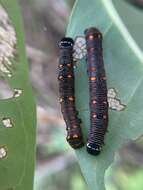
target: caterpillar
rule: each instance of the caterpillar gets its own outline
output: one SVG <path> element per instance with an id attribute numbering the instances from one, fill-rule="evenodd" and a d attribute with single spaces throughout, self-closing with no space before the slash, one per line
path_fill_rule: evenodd
<path id="1" fill-rule="evenodd" d="M 89 99 L 90 115 L 90 128 L 88 136 L 87 144 L 86 145 L 87 151 L 89 154 L 96 155 L 100 154 L 102 147 L 104 143 L 104 137 L 107 130 L 108 122 L 108 109 L 107 92 L 107 88 L 105 72 L 103 60 L 102 45 L 102 35 L 98 29 L 92 27 L 85 30 L 86 45 L 87 53 L 87 69 L 89 80 L 89 93 L 90 101 Z"/>
<path id="2" fill-rule="evenodd" d="M 64 37 L 59 43 L 59 67 L 59 73 L 58 77 L 59 83 L 59 89 L 61 109 L 62 114 L 66 124 L 67 136 L 66 138 L 71 147 L 75 149 L 80 148 L 84 145 L 83 140 L 81 128 L 81 121 L 78 117 L 78 111 L 76 110 L 75 103 L 75 99 L 74 92 L 75 94 L 74 83 L 74 77 L 73 50 L 74 42 L 72 38 Z"/>

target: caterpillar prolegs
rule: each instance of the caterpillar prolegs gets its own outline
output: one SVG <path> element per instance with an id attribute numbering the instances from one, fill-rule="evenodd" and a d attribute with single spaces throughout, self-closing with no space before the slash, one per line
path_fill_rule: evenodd
<path id="1" fill-rule="evenodd" d="M 65 38 L 62 39 L 59 44 L 60 53 L 59 62 L 59 74 L 58 78 L 59 82 L 59 87 L 60 101 L 62 114 L 66 124 L 67 136 L 66 138 L 69 144 L 75 149 L 79 148 L 83 146 L 83 140 L 81 128 L 80 123 L 81 125 L 81 121 L 78 117 L 78 113 L 75 107 L 75 99 L 74 92 L 75 94 L 74 83 L 73 56 L 73 49 L 74 41 L 70 38 L 65 37 Z"/>

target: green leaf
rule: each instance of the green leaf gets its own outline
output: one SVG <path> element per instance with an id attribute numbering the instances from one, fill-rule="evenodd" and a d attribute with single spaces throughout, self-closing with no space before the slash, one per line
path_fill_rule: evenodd
<path id="1" fill-rule="evenodd" d="M 126 106 L 125 110 L 119 112 L 119 111 L 110 110 L 109 115 L 109 133 L 106 134 L 105 145 L 101 154 L 97 157 L 92 156 L 87 153 L 85 147 L 76 151 L 82 171 L 90 190 L 105 190 L 104 179 L 105 172 L 112 163 L 114 159 L 115 152 L 125 143 L 126 143 L 131 139 L 137 139 L 143 132 L 142 122 L 143 110 L 143 54 L 123 24 L 113 5 L 111 0 L 92 0 L 88 1 L 84 0 L 78 0 L 75 4 L 67 30 L 67 36 L 75 37 L 78 36 L 83 36 L 84 31 L 87 27 L 96 26 L 103 34 L 103 48 L 104 60 L 107 77 L 108 88 L 115 88 L 118 97 L 121 101 Z M 89 92 L 86 62 L 84 58 L 77 63 L 77 68 L 75 68 L 76 86 L 76 102 L 82 121 L 82 126 L 86 142 L 88 130 L 90 126 L 89 115 Z"/>
<path id="2" fill-rule="evenodd" d="M 143 11 L 139 9 L 135 9 L 137 8 L 129 4 L 125 1 L 124 0 L 120 1 L 116 0 L 113 0 L 115 7 L 119 14 L 122 20 L 130 32 L 130 33 L 136 41 L 138 45 L 139 45 L 143 52 L 143 40 L 142 36 L 143 32 L 143 21 L 142 23 L 143 15 Z"/>
<path id="3" fill-rule="evenodd" d="M 6 157 L 0 158 L 0 190 L 32 190 L 33 186 L 33 182 L 35 153 L 35 141 L 36 111 L 31 86 L 29 82 L 29 77 L 28 66 L 25 51 L 24 39 L 21 20 L 20 12 L 17 0 L 0 0 L 0 37 L 1 41 L 0 52 L 0 59 L 2 58 L 2 51 L 5 46 L 5 52 L 8 52 L 4 54 L 5 59 L 2 61 L 0 60 L 0 64 L 7 68 L 8 73 L 0 67 L 0 76 L 2 76 L 5 81 L 7 81 L 12 90 L 14 94 L 12 98 L 0 100 L 0 156 L 3 147 L 6 152 Z M 11 127 L 7 125 L 2 118 L 9 119 Z M 5 35 L 9 35 L 8 37 Z"/>

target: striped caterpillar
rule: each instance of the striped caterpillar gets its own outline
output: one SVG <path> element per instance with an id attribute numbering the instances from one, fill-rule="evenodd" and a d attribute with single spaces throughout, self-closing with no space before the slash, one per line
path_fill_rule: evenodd
<path id="1" fill-rule="evenodd" d="M 80 128 L 81 121 L 78 117 L 78 113 L 75 107 L 74 84 L 74 79 L 73 60 L 73 49 L 74 41 L 70 38 L 65 37 L 65 38 L 62 39 L 59 44 L 60 53 L 59 62 L 59 74 L 58 78 L 59 82 L 59 87 L 60 101 L 62 114 L 66 124 L 67 136 L 66 138 L 68 142 L 74 149 L 81 148 L 83 145 L 83 139 L 82 135 L 81 126 Z"/>
<path id="2" fill-rule="evenodd" d="M 108 111 L 107 92 L 107 88 L 106 79 L 103 60 L 102 49 L 102 35 L 98 29 L 94 28 L 90 28 L 85 30 L 86 45 L 87 53 L 87 68 L 89 80 L 89 89 L 90 99 L 89 103 L 90 109 L 90 130 L 88 135 L 87 148 L 87 152 L 94 155 L 98 155 L 100 152 L 104 143 L 104 137 L 107 130 L 108 120 Z"/>

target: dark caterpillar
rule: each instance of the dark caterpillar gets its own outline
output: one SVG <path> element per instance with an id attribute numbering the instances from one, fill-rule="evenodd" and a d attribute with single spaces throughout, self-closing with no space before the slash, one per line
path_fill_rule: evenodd
<path id="1" fill-rule="evenodd" d="M 98 155 L 100 152 L 104 143 L 104 137 L 107 130 L 108 120 L 108 109 L 107 94 L 107 90 L 106 79 L 103 60 L 102 49 L 102 35 L 98 29 L 94 28 L 90 28 L 85 30 L 86 43 L 87 51 L 87 63 L 89 80 L 90 106 L 90 131 L 88 135 L 87 150 L 87 152 L 94 155 Z"/>
<path id="2" fill-rule="evenodd" d="M 66 124 L 67 136 L 66 138 L 70 145 L 75 149 L 82 147 L 84 145 L 83 142 L 82 134 L 80 124 L 81 124 L 81 120 L 77 117 L 78 113 L 75 107 L 74 87 L 74 79 L 73 60 L 73 49 L 74 41 L 70 38 L 65 37 L 65 38 L 62 39 L 59 44 L 60 53 L 59 64 L 59 74 L 58 78 L 59 82 L 59 87 L 60 101 L 62 114 Z"/>

